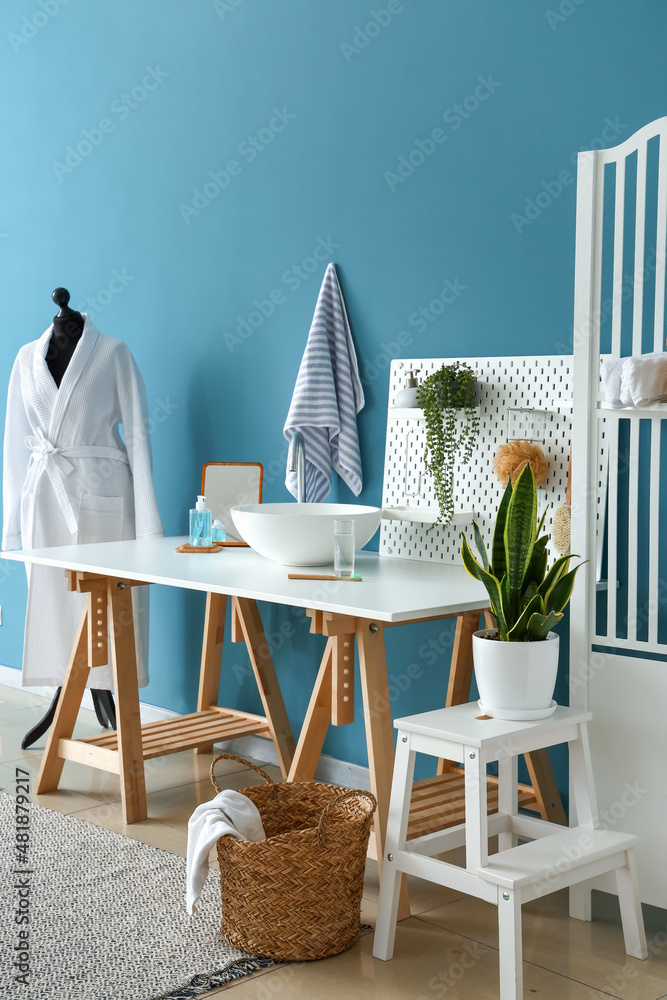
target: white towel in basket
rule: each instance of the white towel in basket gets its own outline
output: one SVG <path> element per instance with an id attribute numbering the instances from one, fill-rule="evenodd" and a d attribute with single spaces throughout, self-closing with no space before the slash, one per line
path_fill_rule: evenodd
<path id="1" fill-rule="evenodd" d="M 258 810 L 250 798 L 235 790 L 225 789 L 218 793 L 213 800 L 199 805 L 192 814 L 188 823 L 186 899 L 187 913 L 195 913 L 195 904 L 200 895 L 208 874 L 209 867 L 208 860 L 210 850 L 221 836 L 228 835 L 244 840 L 258 842 L 266 839 L 262 821 Z"/>
<path id="2" fill-rule="evenodd" d="M 331 469 L 335 469 L 357 497 L 362 490 L 362 471 L 356 418 L 365 403 L 355 352 L 345 308 L 334 265 L 330 263 L 326 269 L 284 429 L 284 436 L 289 442 L 297 429 L 303 434 L 306 454 L 306 502 L 321 502 L 331 489 Z M 293 496 L 297 495 L 297 473 L 287 471 L 286 486 Z"/>

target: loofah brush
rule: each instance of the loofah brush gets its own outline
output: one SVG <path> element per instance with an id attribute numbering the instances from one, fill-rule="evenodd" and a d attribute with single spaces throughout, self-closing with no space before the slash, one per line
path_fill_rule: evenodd
<path id="1" fill-rule="evenodd" d="M 541 486 L 547 478 L 549 471 L 548 461 L 541 447 L 531 441 L 519 439 L 514 439 L 500 446 L 495 456 L 493 468 L 501 483 L 506 484 L 509 475 L 513 485 L 526 464 L 530 464 L 533 471 L 536 486 Z"/>
<path id="2" fill-rule="evenodd" d="M 565 504 L 558 508 L 554 513 L 552 521 L 552 543 L 555 550 L 562 555 L 569 553 L 571 544 L 571 480 L 572 450 L 570 449 L 567 478 L 567 482 Z"/>

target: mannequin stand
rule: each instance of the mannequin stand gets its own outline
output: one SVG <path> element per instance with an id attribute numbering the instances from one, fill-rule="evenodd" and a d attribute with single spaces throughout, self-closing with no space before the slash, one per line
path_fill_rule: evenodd
<path id="1" fill-rule="evenodd" d="M 94 709 L 99 723 L 103 728 L 117 729 L 114 699 L 111 691 L 99 689 L 91 689 Z M 21 750 L 27 749 L 35 743 L 47 732 L 51 725 L 54 717 L 62 689 L 58 687 L 51 703 L 44 717 L 26 734 L 21 744 Z"/>
<path id="2" fill-rule="evenodd" d="M 95 711 L 98 721 L 103 728 L 108 728 L 115 731 L 117 727 L 114 699 L 111 691 L 103 689 L 91 689 L 92 698 Z"/>

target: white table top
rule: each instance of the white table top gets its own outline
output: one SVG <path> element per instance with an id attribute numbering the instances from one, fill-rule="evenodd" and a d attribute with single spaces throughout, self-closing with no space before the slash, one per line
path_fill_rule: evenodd
<path id="1" fill-rule="evenodd" d="M 299 568 L 280 566 L 246 547 L 226 548 L 220 553 L 206 554 L 175 553 L 173 548 L 187 541 L 187 537 L 170 537 L 2 552 L 2 558 L 208 592 L 214 592 L 292 606 L 316 609 L 389 622 L 407 621 L 415 618 L 462 612 L 487 607 L 488 599 L 484 587 L 467 574 L 463 567 L 381 556 L 377 552 L 357 552 L 355 572 L 362 576 L 362 582 L 288 580 L 288 572 L 333 573 L 332 566 Z"/>
<path id="2" fill-rule="evenodd" d="M 487 749 L 498 742 L 506 743 L 512 735 L 539 728 L 543 731 L 557 730 L 561 727 L 588 721 L 592 718 L 592 713 L 587 710 L 558 706 L 550 717 L 540 720 L 522 722 L 485 718 L 477 702 L 470 702 L 394 720 L 394 727 L 400 730 L 448 740 L 452 742 Z"/>

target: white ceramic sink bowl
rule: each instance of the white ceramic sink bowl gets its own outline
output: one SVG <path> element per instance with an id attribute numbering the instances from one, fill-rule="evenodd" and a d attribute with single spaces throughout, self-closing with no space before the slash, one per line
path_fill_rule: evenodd
<path id="1" fill-rule="evenodd" d="M 244 541 L 258 553 L 274 561 L 290 566 L 313 566 L 333 563 L 334 533 L 334 520 L 348 518 L 355 521 L 355 544 L 357 550 L 363 547 L 372 537 L 380 524 L 381 508 L 351 504 L 285 502 L 240 505 L 231 507 L 231 516 Z"/>

